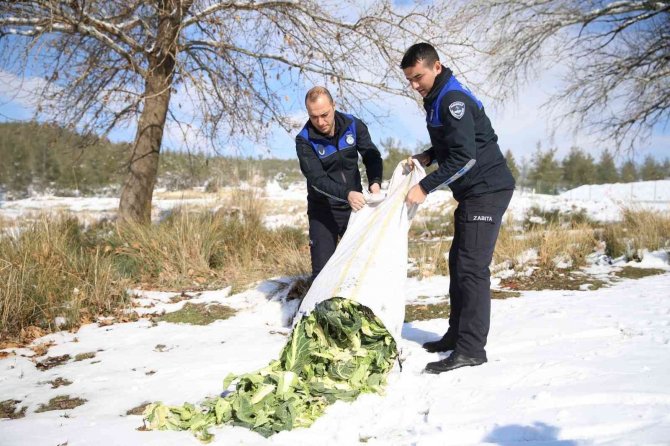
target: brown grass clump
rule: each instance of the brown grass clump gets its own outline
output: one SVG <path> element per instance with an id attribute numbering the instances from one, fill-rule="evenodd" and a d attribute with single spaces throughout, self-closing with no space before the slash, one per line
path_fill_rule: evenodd
<path id="1" fill-rule="evenodd" d="M 506 263 L 511 269 L 517 269 L 520 265 L 520 261 L 526 251 L 533 248 L 530 237 L 526 234 L 521 234 L 513 230 L 510 225 L 503 225 L 500 231 L 493 257 L 493 264 L 499 264 Z"/>
<path id="2" fill-rule="evenodd" d="M 301 276 L 310 272 L 308 239 L 301 229 L 289 228 L 269 229 L 265 227 L 262 201 L 256 193 L 242 190 L 232 193 L 218 212 L 176 210 L 161 222 L 145 226 L 104 221 L 85 227 L 72 217 L 42 215 L 34 221 L 22 221 L 11 234 L 0 234 L 0 345 L 25 344 L 51 331 L 76 328 L 80 323 L 93 322 L 97 316 L 121 315 L 129 300 L 125 290 L 131 286 L 181 290 L 206 289 L 232 285 L 236 290 L 265 278 L 282 275 Z"/>
<path id="3" fill-rule="evenodd" d="M 555 270 L 561 263 L 572 269 L 577 268 L 584 265 L 587 256 L 593 252 L 597 242 L 594 229 L 587 223 L 577 224 L 571 229 L 565 229 L 556 224 L 551 224 L 544 228 L 533 228 L 521 234 L 512 231 L 503 226 L 498 241 L 494 255 L 495 264 L 507 262 L 514 269 L 521 267 L 520 260 L 528 250 L 534 249 L 537 254 L 537 260 L 535 264 L 541 270 L 550 272 Z"/>
<path id="4" fill-rule="evenodd" d="M 0 339 L 24 337 L 26 341 L 32 340 L 28 332 L 36 330 L 41 333 L 61 329 L 68 329 L 78 326 L 82 313 L 105 314 L 127 301 L 124 284 L 109 257 L 98 247 L 88 245 L 80 224 L 73 218 L 44 216 L 36 221 L 26 224 L 14 235 L 0 236 Z"/>
<path id="5" fill-rule="evenodd" d="M 17 419 L 25 417 L 27 406 L 23 406 L 23 407 L 19 409 L 18 406 L 21 402 L 20 400 L 5 400 L 0 402 L 0 419 L 6 418 L 13 419 Z"/>
<path id="6" fill-rule="evenodd" d="M 116 263 L 122 272 L 144 286 L 165 289 L 195 289 L 213 288 L 230 285 L 237 289 L 261 279 L 279 275 L 303 275 L 309 271 L 309 254 L 307 238 L 301 229 L 289 228 L 268 229 L 263 223 L 264 217 L 262 200 L 252 191 L 236 191 L 219 211 L 193 213 L 183 210 L 176 210 L 162 222 L 148 226 L 130 224 L 119 226 L 110 243 L 116 255 Z"/>
<path id="7" fill-rule="evenodd" d="M 576 268 L 584 265 L 587 256 L 593 252 L 597 241 L 595 237 L 594 229 L 588 224 L 580 224 L 568 230 L 553 226 L 544 231 L 540 231 L 531 235 L 531 243 L 538 248 L 538 265 L 542 269 L 550 271 L 557 267 L 557 263 L 562 262 L 569 265 L 569 268 Z"/>
<path id="8" fill-rule="evenodd" d="M 73 409 L 86 403 L 88 401 L 82 398 L 72 398 L 68 395 L 61 395 L 53 398 L 49 400 L 48 404 L 41 404 L 39 408 L 34 411 L 38 413 L 57 410 L 66 410 Z"/>
<path id="9" fill-rule="evenodd" d="M 454 211 L 458 204 L 455 200 L 451 199 L 450 201 L 440 206 L 433 208 L 422 209 L 420 213 L 415 218 L 410 227 L 409 236 L 410 240 L 415 240 L 419 238 L 427 238 L 446 237 L 453 236 L 454 232 Z"/>
<path id="10" fill-rule="evenodd" d="M 415 264 L 416 268 L 413 274 L 421 278 L 429 277 L 435 275 L 449 275 L 448 254 L 451 244 L 451 240 L 441 240 L 434 242 L 423 242 L 411 243 L 409 246 L 409 257 L 413 259 Z"/>
<path id="11" fill-rule="evenodd" d="M 627 260 L 640 259 L 643 248 L 652 251 L 670 248 L 670 213 L 628 208 L 623 210 L 623 218 L 621 222 L 611 224 L 606 226 L 600 235 L 601 239 L 605 241 L 607 254 L 613 258 L 624 256 Z"/>

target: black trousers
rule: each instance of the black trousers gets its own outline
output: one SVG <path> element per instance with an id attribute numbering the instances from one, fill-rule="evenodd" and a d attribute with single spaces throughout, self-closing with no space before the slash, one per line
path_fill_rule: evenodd
<path id="1" fill-rule="evenodd" d="M 337 243 L 346 231 L 351 212 L 351 208 L 340 209 L 336 208 L 324 207 L 308 206 L 309 233 L 312 270 L 312 281 L 319 274 L 336 249 Z"/>
<path id="2" fill-rule="evenodd" d="M 490 326 L 491 299 L 490 294 L 490 265 L 500 228 L 502 217 L 508 206 L 513 193 L 512 189 L 484 195 L 462 200 L 455 211 L 455 232 L 449 254 L 450 284 L 449 292 L 450 298 L 450 312 L 448 336 L 457 338 L 455 351 L 471 357 L 486 359 L 485 347 Z"/>

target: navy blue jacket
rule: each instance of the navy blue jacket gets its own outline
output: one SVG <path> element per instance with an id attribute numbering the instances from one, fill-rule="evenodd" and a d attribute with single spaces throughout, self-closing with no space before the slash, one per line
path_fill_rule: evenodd
<path id="1" fill-rule="evenodd" d="M 381 185 L 383 164 L 380 152 L 372 141 L 366 125 L 356 117 L 335 111 L 335 134 L 332 138 L 319 133 L 308 121 L 296 137 L 296 150 L 301 170 L 307 180 L 309 206 L 345 208 L 349 208 L 347 197 L 350 191 L 362 192 L 361 178 L 358 166 L 359 152 L 365 166 L 369 184 L 377 183 Z"/>
<path id="2" fill-rule="evenodd" d="M 435 79 L 435 83 L 429 94 L 424 99 L 424 107 L 427 113 L 426 119 L 432 147 L 425 152 L 430 156 L 431 162 L 437 161 L 439 168 L 424 178 L 419 184 L 428 194 L 445 184 L 451 188 L 455 199 L 461 201 L 466 198 L 515 188 L 515 182 L 497 142 L 497 137 L 481 102 L 454 77 L 451 70 L 443 66 L 442 71 Z"/>

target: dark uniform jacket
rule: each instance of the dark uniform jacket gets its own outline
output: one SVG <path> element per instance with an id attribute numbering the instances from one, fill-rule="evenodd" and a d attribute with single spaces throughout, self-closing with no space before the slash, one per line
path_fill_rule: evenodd
<path id="1" fill-rule="evenodd" d="M 427 113 L 426 119 L 432 147 L 424 153 L 430 155 L 431 163 L 437 161 L 439 168 L 434 172 L 426 176 L 419 184 L 428 194 L 443 185 L 449 185 L 456 200 L 461 201 L 466 198 L 515 188 L 515 182 L 497 143 L 497 137 L 486 114 L 482 103 L 454 77 L 451 70 L 443 66 L 442 71 L 435 79 L 435 83 L 429 94 L 424 99 L 424 107 Z"/>
<path id="2" fill-rule="evenodd" d="M 301 169 L 307 180 L 308 196 L 308 205 L 313 208 L 320 207 L 350 208 L 347 198 L 349 191 L 362 192 L 361 178 L 358 166 L 358 154 L 360 153 L 365 166 L 369 184 L 382 182 L 382 159 L 379 151 L 372 141 L 366 125 L 356 117 L 335 111 L 335 134 L 332 138 L 319 133 L 308 120 L 296 138 L 296 149 Z"/>

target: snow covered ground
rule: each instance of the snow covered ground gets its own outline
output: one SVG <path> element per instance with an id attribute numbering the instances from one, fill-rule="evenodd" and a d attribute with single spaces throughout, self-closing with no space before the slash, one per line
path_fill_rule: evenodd
<path id="1" fill-rule="evenodd" d="M 616 221 L 621 219 L 622 210 L 626 208 L 670 211 L 670 180 L 621 184 L 585 185 L 558 195 L 536 194 L 532 192 L 517 190 L 512 199 L 508 211 L 516 221 L 522 221 L 532 207 L 536 207 L 544 211 L 558 210 L 562 212 L 577 212 L 584 209 L 590 218 L 600 221 Z M 88 221 L 114 215 L 118 206 L 118 198 L 37 196 L 21 200 L 0 202 L 0 217 L 12 219 L 44 211 L 67 211 L 79 216 Z M 244 186 L 248 189 L 254 189 L 267 204 L 268 212 L 264 220 L 269 227 L 292 226 L 307 227 L 306 208 L 306 186 L 304 182 L 290 184 L 287 188 L 282 188 L 276 181 L 266 183 L 265 189 L 260 189 Z M 190 197 L 186 191 L 181 198 L 178 193 L 163 194 L 172 198 L 164 198 L 159 192 L 153 199 L 153 218 L 157 219 L 165 212 L 178 206 L 197 207 L 215 210 L 223 204 L 222 198 L 233 188 L 223 188 L 219 194 L 211 194 L 199 193 L 197 197 Z M 430 209 L 436 206 L 444 208 L 454 204 L 451 192 L 447 189 L 435 191 L 429 195 L 423 208 Z"/>
<path id="2" fill-rule="evenodd" d="M 0 217 L 9 220 L 28 217 L 42 213 L 71 213 L 87 223 L 115 216 L 119 205 L 119 199 L 108 197 L 79 197 L 35 196 L 29 198 L 11 201 L 0 201 Z M 268 182 L 264 189 L 243 184 L 242 189 L 253 190 L 259 198 L 267 203 L 265 221 L 268 227 L 275 227 L 283 225 L 307 227 L 306 208 L 306 188 L 304 183 L 291 184 L 285 189 L 274 182 Z M 222 188 L 218 193 L 205 193 L 203 191 L 157 192 L 152 201 L 152 220 L 159 220 L 169 211 L 178 207 L 196 208 L 216 210 L 225 204 L 235 187 Z"/>
<path id="3" fill-rule="evenodd" d="M 447 328 L 445 319 L 405 323 L 400 344 L 404 358 L 403 369 L 392 371 L 385 395 L 363 395 L 353 403 L 337 402 L 312 427 L 281 433 L 266 439 L 244 428 L 226 426 L 214 429 L 216 445 L 467 445 L 472 444 L 523 445 L 670 445 L 670 272 L 637 280 L 624 280 L 610 287 L 592 291 L 525 291 L 520 298 L 493 301 L 489 362 L 481 367 L 461 369 L 440 375 L 422 374 L 425 363 L 445 356 L 427 353 L 420 347 L 423 342 L 437 337 Z M 38 371 L 28 348 L 0 360 L 0 400 L 15 399 L 28 408 L 25 418 L 0 421 L 0 445 L 173 445 L 200 444 L 189 432 L 144 432 L 136 430 L 142 423 L 140 415 L 126 415 L 126 411 L 146 402 L 158 400 L 171 404 L 200 401 L 221 391 L 222 380 L 227 374 L 251 371 L 276 358 L 285 341 L 294 304 L 281 303 L 288 287 L 280 280 L 262 282 L 257 288 L 230 297 L 230 289 L 202 293 L 191 301 L 224 303 L 239 310 L 235 317 L 203 326 L 141 321 L 108 326 L 86 325 L 76 333 L 63 332 L 47 336 L 36 342 L 55 341 L 47 356 L 96 352 L 95 358 L 68 362 L 45 371 Z M 449 280 L 445 278 L 407 285 L 407 301 L 416 301 L 419 295 L 444 296 Z M 86 399 L 87 403 L 74 409 L 34 413 L 37 408 L 59 394 Z M 147 292 L 138 302 L 154 311 L 178 309 L 185 302 L 169 303 L 170 293 Z M 70 386 L 53 389 L 46 382 L 60 377 L 73 381 Z"/>
<path id="4" fill-rule="evenodd" d="M 448 323 L 441 319 L 404 324 L 401 344 L 404 370 L 393 370 L 385 395 L 364 395 L 352 403 L 337 402 L 310 428 L 281 433 L 266 439 L 244 428 L 227 426 L 214 429 L 216 445 L 471 445 L 670 445 L 670 268 L 666 252 L 645 256 L 641 266 L 666 269 L 666 274 L 635 280 L 629 279 L 598 290 L 521 292 L 521 297 L 494 301 L 488 350 L 489 362 L 481 367 L 462 369 L 440 375 L 421 374 L 424 365 L 446 355 L 425 353 L 420 344 L 440 336 Z M 199 445 L 189 432 L 144 432 L 136 430 L 142 423 L 140 416 L 125 413 L 140 404 L 159 400 L 169 404 L 196 402 L 219 393 L 226 374 L 253 371 L 276 357 L 285 343 L 296 302 L 284 303 L 288 279 L 262 281 L 255 289 L 230 296 L 230 289 L 200 293 L 188 301 L 223 303 L 239 310 L 235 317 L 202 327 L 145 320 L 107 326 L 85 325 L 76 333 L 61 332 L 38 339 L 36 343 L 53 341 L 48 357 L 95 353 L 95 357 L 66 363 L 43 371 L 37 368 L 32 349 L 19 349 L 0 359 L 0 402 L 11 399 L 27 407 L 25 418 L 0 420 L 0 445 Z M 614 187 L 609 190 L 574 190 L 571 195 L 549 196 L 517 192 L 509 210 L 519 220 L 533 206 L 564 211 L 585 208 L 590 215 L 603 220 L 618 220 L 627 198 L 615 195 L 624 189 Z M 93 218 L 115 212 L 116 199 L 44 197 L 0 204 L 0 216 L 12 218 L 47 209 L 67 209 Z M 304 184 L 284 189 L 271 183 L 263 194 L 273 208 L 266 222 L 269 226 L 298 225 L 306 229 Z M 449 278 L 437 276 L 422 280 L 408 279 L 404 294 L 408 303 L 432 303 L 446 300 Z M 139 312 L 175 311 L 187 302 L 171 302 L 172 293 L 144 292 L 137 300 Z M 39 406 L 60 395 L 82 398 L 88 402 L 74 409 L 35 413 Z M 157 211 L 188 204 L 214 208 L 221 203 L 207 198 L 156 200 Z M 426 206 L 450 203 L 451 193 L 442 190 L 431 195 Z M 661 200 L 639 205 L 664 210 L 670 209 L 670 196 Z M 73 384 L 53 389 L 48 382 L 60 378 L 71 380 Z M 596 270 L 612 268 L 607 265 L 595 265 Z"/>
<path id="5" fill-rule="evenodd" d="M 638 210 L 645 209 L 664 212 L 670 211 L 670 180 L 619 184 L 585 185 L 565 192 L 559 195 L 548 195 L 519 190 L 515 192 L 507 212 L 517 221 L 523 220 L 531 208 L 535 207 L 545 211 L 558 210 L 563 213 L 585 211 L 588 217 L 594 220 L 607 222 L 620 220 L 624 209 L 631 209 Z M 433 205 L 443 205 L 450 202 L 452 195 L 449 190 L 439 190 L 429 195 L 425 207 Z"/>
<path id="6" fill-rule="evenodd" d="M 660 180 L 656 181 L 643 181 L 631 183 L 621 183 L 594 185 L 583 185 L 560 194 L 562 197 L 575 200 L 593 200 L 605 198 L 617 201 L 660 202 L 666 202 L 670 201 L 670 180 Z"/>

